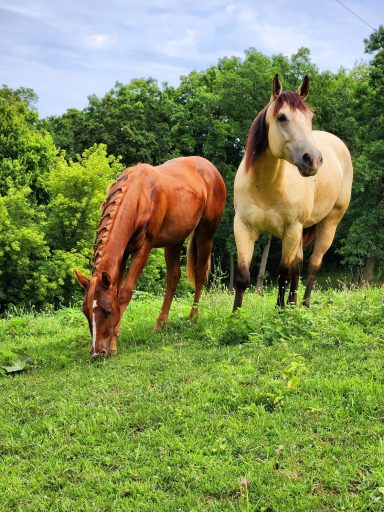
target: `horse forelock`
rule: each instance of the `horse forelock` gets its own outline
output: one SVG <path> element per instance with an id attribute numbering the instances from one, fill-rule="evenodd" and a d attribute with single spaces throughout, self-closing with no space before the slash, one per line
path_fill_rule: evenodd
<path id="1" fill-rule="evenodd" d="M 311 109 L 300 96 L 298 93 L 291 91 L 283 91 L 275 100 L 272 105 L 272 116 L 275 118 L 284 104 L 288 105 L 292 111 L 298 110 L 302 112 L 311 112 Z"/>
<path id="2" fill-rule="evenodd" d="M 130 168 L 124 170 L 118 179 L 110 186 L 107 197 L 101 208 L 101 216 L 95 238 L 92 266 L 92 274 L 99 270 L 100 264 L 105 253 L 105 248 L 110 238 L 115 219 L 121 203 L 128 188 L 128 179 Z"/>

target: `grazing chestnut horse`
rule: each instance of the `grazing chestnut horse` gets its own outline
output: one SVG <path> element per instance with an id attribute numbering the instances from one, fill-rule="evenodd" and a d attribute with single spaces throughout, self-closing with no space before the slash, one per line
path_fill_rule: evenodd
<path id="1" fill-rule="evenodd" d="M 234 228 L 238 259 L 235 286 L 236 291 L 234 310 L 241 306 L 244 292 L 250 281 L 249 267 L 251 262 L 255 242 L 262 233 L 269 232 L 282 240 L 282 255 L 279 269 L 277 306 L 284 307 L 285 288 L 290 284 L 288 303 L 296 303 L 298 282 L 303 258 L 303 246 L 314 241 L 313 250 L 309 260 L 308 275 L 303 304 L 308 307 L 315 277 L 319 270 L 324 255 L 331 245 L 338 225 L 350 202 L 353 172 L 350 154 L 344 143 L 334 135 L 323 131 L 312 131 L 312 111 L 305 102 L 309 89 L 309 80 L 307 75 L 296 92 L 288 91 L 283 92 L 279 77 L 275 74 L 271 102 L 258 114 L 251 127 L 248 137 L 245 157 L 240 165 L 235 178 L 234 191 L 235 214 Z"/>
<path id="2" fill-rule="evenodd" d="M 165 258 L 167 270 L 166 291 L 161 311 L 157 319 L 156 327 L 159 331 L 167 320 L 171 304 L 180 276 L 180 256 L 184 240 L 191 235 L 187 251 L 187 276 L 195 287 L 194 303 L 190 315 L 191 320 L 198 315 L 198 303 L 209 271 L 213 236 L 220 222 L 224 208 L 226 194 L 224 182 L 213 164 L 201 157 L 175 158 L 157 167 L 140 164 L 125 170 L 111 187 L 103 207 L 94 247 L 93 266 L 91 280 L 76 272 L 77 279 L 86 292 L 83 307 L 83 311 L 88 320 L 92 339 L 91 353 L 93 357 L 117 354 L 116 341 L 119 335 L 122 316 L 131 299 L 135 285 L 143 269 L 152 248 L 165 246 Z M 125 266 L 130 255 L 130 263 L 127 273 Z"/>

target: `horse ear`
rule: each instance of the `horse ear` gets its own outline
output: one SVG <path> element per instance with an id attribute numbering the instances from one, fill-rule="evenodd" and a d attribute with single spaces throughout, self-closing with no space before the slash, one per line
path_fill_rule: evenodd
<path id="1" fill-rule="evenodd" d="M 102 285 L 105 289 L 109 289 L 109 288 L 111 284 L 111 278 L 107 271 L 103 271 L 102 274 Z"/>
<path id="2" fill-rule="evenodd" d="M 302 100 L 305 100 L 307 98 L 309 91 L 309 78 L 306 74 L 300 86 L 297 90 L 297 94 L 301 97 Z"/>
<path id="3" fill-rule="evenodd" d="M 281 94 L 282 90 L 282 85 L 278 74 L 275 74 L 273 81 L 273 86 L 271 100 L 272 101 L 276 100 L 279 95 Z"/>
<path id="4" fill-rule="evenodd" d="M 78 271 L 74 270 L 75 276 L 77 280 L 81 286 L 84 290 L 88 290 L 90 281 L 90 279 L 89 279 L 80 273 Z"/>

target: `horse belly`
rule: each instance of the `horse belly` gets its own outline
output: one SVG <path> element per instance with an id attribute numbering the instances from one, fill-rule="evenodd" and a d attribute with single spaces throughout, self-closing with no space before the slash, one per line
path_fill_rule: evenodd
<path id="1" fill-rule="evenodd" d="M 317 224 L 330 214 L 329 213 L 336 207 L 342 185 L 341 177 L 339 176 L 337 172 L 333 172 L 332 178 L 327 176 L 328 172 L 324 172 L 323 176 L 320 174 L 321 170 L 320 168 L 318 182 L 317 182 L 313 192 L 313 202 L 312 207 L 305 220 L 304 224 L 304 228 Z"/>
<path id="2" fill-rule="evenodd" d="M 186 194 L 191 197 L 185 197 L 185 190 L 181 197 L 173 197 L 172 207 L 169 207 L 163 221 L 161 228 L 152 243 L 153 247 L 163 247 L 177 244 L 183 242 L 193 231 L 199 222 L 204 209 L 205 203 L 204 198 L 194 193 Z"/>

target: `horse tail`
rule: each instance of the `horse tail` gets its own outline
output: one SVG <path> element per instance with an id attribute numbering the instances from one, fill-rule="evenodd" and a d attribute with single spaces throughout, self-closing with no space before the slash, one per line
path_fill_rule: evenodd
<path id="1" fill-rule="evenodd" d="M 303 247 L 306 247 L 313 243 L 316 237 L 316 225 L 314 225 L 303 229 Z"/>
<path id="2" fill-rule="evenodd" d="M 186 264 L 187 279 L 195 289 L 195 271 L 197 263 L 197 248 L 196 231 L 194 230 L 190 236 L 187 249 L 187 266 Z"/>

